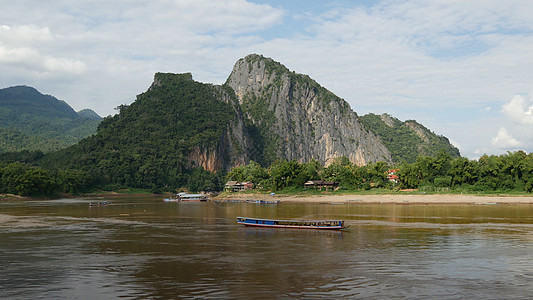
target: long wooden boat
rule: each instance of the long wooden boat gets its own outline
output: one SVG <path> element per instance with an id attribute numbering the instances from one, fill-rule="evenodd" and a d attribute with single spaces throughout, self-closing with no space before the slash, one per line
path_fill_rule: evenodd
<path id="1" fill-rule="evenodd" d="M 339 230 L 346 228 L 345 224 L 343 220 L 287 220 L 267 219 L 263 219 L 243 217 L 237 217 L 237 223 L 247 226 L 261 227 L 274 228 L 284 228 L 307 229 Z"/>

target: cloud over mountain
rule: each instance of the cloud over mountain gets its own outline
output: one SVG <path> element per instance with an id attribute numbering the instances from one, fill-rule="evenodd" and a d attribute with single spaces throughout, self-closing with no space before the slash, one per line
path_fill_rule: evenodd
<path id="1" fill-rule="evenodd" d="M 516 122 L 523 125 L 533 125 L 533 97 L 519 95 L 514 96 L 509 102 L 503 105 L 502 110 L 504 114 Z"/>
<path id="2" fill-rule="evenodd" d="M 496 136 L 491 140 L 491 144 L 496 147 L 499 148 L 505 149 L 510 148 L 514 148 L 522 146 L 522 143 L 515 138 L 510 134 L 508 132 L 503 126 L 502 128 L 500 128 Z"/>

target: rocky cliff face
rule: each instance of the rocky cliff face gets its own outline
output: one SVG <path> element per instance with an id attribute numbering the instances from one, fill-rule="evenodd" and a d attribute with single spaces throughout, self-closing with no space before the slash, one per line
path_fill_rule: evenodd
<path id="1" fill-rule="evenodd" d="M 374 134 L 365 129 L 347 103 L 324 88 L 307 76 L 290 72 L 287 68 L 271 59 L 256 55 L 249 55 L 236 63 L 226 83 L 234 90 L 245 117 L 249 120 L 248 129 L 258 132 L 253 142 L 264 146 L 256 149 L 251 158 L 260 157 L 268 164 L 277 158 L 306 162 L 315 159 L 327 165 L 336 157 L 345 156 L 358 165 L 364 165 L 370 162 L 382 161 L 391 162 L 391 153 Z"/>
<path id="2" fill-rule="evenodd" d="M 229 91 L 220 86 L 211 85 L 218 95 L 219 100 L 226 102 L 232 106 L 234 113 L 234 118 L 227 123 L 217 144 L 213 146 L 197 145 L 193 150 L 188 153 L 187 158 L 189 167 L 202 166 L 206 171 L 216 172 L 220 170 L 230 171 L 233 167 L 247 164 L 250 160 L 250 155 L 252 143 L 248 132 L 244 123 L 244 119 L 240 107 L 232 93 L 233 91 Z"/>

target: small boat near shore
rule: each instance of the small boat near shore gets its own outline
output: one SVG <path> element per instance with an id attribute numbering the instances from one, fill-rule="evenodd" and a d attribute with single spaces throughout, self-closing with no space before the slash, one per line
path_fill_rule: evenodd
<path id="1" fill-rule="evenodd" d="M 110 204 L 110 202 L 108 201 L 101 201 L 99 202 L 90 202 L 89 205 L 90 207 L 101 206 L 105 206 Z"/>
<path id="2" fill-rule="evenodd" d="M 247 226 L 259 227 L 274 228 L 283 228 L 306 229 L 336 230 L 344 229 L 346 228 L 344 220 L 286 220 L 268 219 L 264 219 L 241 217 L 237 217 L 237 223 Z"/>
<path id="3" fill-rule="evenodd" d="M 167 198 L 163 199 L 163 201 L 168 202 L 179 202 L 183 201 L 196 202 L 204 202 L 208 200 L 209 199 L 207 195 L 203 194 L 198 194 L 178 193 L 175 198 Z"/>

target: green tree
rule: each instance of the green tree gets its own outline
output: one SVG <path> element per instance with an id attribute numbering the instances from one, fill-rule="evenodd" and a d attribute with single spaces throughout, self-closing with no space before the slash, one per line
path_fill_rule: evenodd
<path id="1" fill-rule="evenodd" d="M 296 161 L 278 160 L 271 165 L 269 169 L 270 178 L 271 182 L 271 188 L 275 191 L 291 186 L 303 186 L 303 185 L 307 179 L 301 176 L 303 170 L 302 166 Z"/>
<path id="2" fill-rule="evenodd" d="M 78 170 L 59 170 L 54 175 L 58 184 L 63 192 L 75 195 L 90 191 L 91 188 L 93 188 L 93 181 L 91 176 L 86 172 Z"/>
<path id="3" fill-rule="evenodd" d="M 389 167 L 387 163 L 383 162 L 377 162 L 375 163 L 371 162 L 363 168 L 364 172 L 363 174 L 365 182 L 370 183 L 375 187 L 384 187 L 389 185 L 387 178 Z"/>
<path id="4" fill-rule="evenodd" d="M 255 185 L 262 186 L 265 184 L 268 184 L 269 175 L 267 171 L 263 168 L 255 161 L 250 161 L 249 164 L 232 168 L 232 169 L 227 176 L 227 180 L 232 180 L 242 182 L 248 181 L 254 183 Z"/>
<path id="5" fill-rule="evenodd" d="M 320 163 L 318 160 L 312 159 L 311 161 L 303 164 L 302 167 L 303 168 L 302 172 L 303 176 L 309 180 L 317 179 L 321 179 L 321 175 L 324 171 L 324 168 Z"/>
<path id="6" fill-rule="evenodd" d="M 479 173 L 479 166 L 477 161 L 473 160 L 471 161 L 466 158 L 460 157 L 452 160 L 448 174 L 452 178 L 451 183 L 452 186 L 471 185 L 475 183 L 478 179 Z"/>
<path id="7" fill-rule="evenodd" d="M 343 156 L 335 159 L 329 166 L 324 169 L 323 176 L 325 180 L 329 181 L 338 182 L 341 187 L 348 188 L 352 188 L 356 186 L 357 179 L 354 172 L 354 167 L 347 157 Z"/>
<path id="8" fill-rule="evenodd" d="M 401 189 L 413 189 L 418 188 L 421 182 L 421 177 L 422 175 L 419 169 L 419 165 L 406 163 L 400 164 L 400 169 L 397 173 L 399 180 Z"/>
<path id="9" fill-rule="evenodd" d="M 222 174 L 218 174 L 211 172 L 207 171 L 201 167 L 192 169 L 188 175 L 187 188 L 192 192 L 196 192 L 205 191 L 205 192 L 222 190 L 223 185 L 222 180 L 225 176 Z"/>

